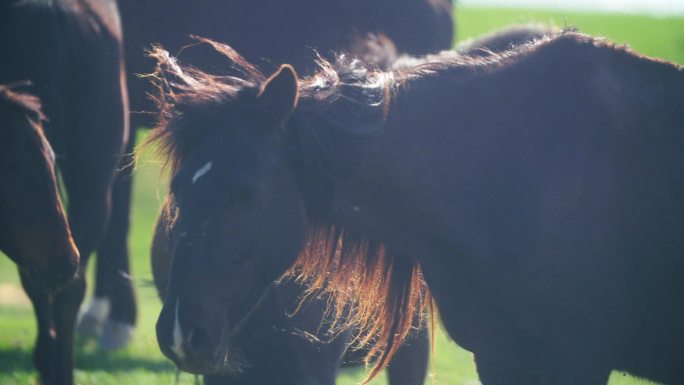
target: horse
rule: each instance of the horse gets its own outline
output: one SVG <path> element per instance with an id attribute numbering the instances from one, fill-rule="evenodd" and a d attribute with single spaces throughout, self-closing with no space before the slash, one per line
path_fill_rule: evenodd
<path id="1" fill-rule="evenodd" d="M 260 325 L 249 329 L 257 331 L 243 331 L 234 336 L 232 344 L 245 347 L 236 350 L 255 352 L 238 361 L 248 362 L 247 368 L 240 368 L 239 375 L 208 375 L 206 381 L 212 383 L 238 383 L 243 384 L 273 382 L 268 380 L 290 381 L 294 383 L 334 383 L 340 361 L 359 364 L 364 351 L 350 352 L 343 357 L 344 347 L 353 332 L 349 329 L 325 344 L 326 348 L 321 350 L 320 339 L 328 336 L 320 336 L 310 341 L 302 338 L 300 330 L 307 330 L 308 335 L 315 336 L 322 331 L 314 326 L 323 321 L 324 312 L 319 302 L 326 300 L 320 299 L 307 306 L 305 311 L 300 311 L 292 321 L 283 316 L 297 306 L 297 298 L 302 295 L 303 287 L 289 283 L 281 283 L 272 287 L 265 301 L 249 319 L 248 325 Z M 388 376 L 391 384 L 417 384 L 423 382 L 426 374 L 429 342 L 426 328 L 420 328 L 408 344 L 398 351 L 388 369 Z M 160 298 L 164 299 L 168 282 L 171 260 L 169 248 L 170 238 L 177 237 L 166 214 L 172 211 L 167 202 L 156 224 L 151 252 L 152 273 Z M 553 31 L 548 27 L 526 25 L 507 28 L 496 32 L 467 45 L 462 51 L 477 54 L 531 41 Z M 377 63 L 389 64 L 396 60 L 396 48 L 389 40 L 369 41 L 370 49 L 361 49 L 359 53 Z M 281 350 L 278 355 L 270 349 L 275 345 L 288 347 Z M 508 39 L 508 44 L 501 43 L 493 47 L 488 46 L 494 41 L 502 42 Z M 301 357 L 305 357 L 291 362 L 286 357 Z M 284 343 L 274 343 L 276 339 L 284 340 Z M 290 332 L 290 337 L 278 336 Z M 315 355 L 309 354 L 316 351 Z"/>
<path id="2" fill-rule="evenodd" d="M 0 117 L 3 127 L 0 132 L 1 138 L 0 179 L 8 182 L 0 190 L 0 250 L 16 263 L 23 275 L 37 286 L 49 291 L 55 291 L 69 282 L 76 273 L 79 255 L 72 238 L 70 228 L 63 210 L 54 171 L 54 153 L 43 132 L 42 123 L 46 120 L 40 109 L 40 102 L 36 97 L 15 91 L 11 86 L 0 85 Z"/>
<path id="3" fill-rule="evenodd" d="M 325 384 L 334 385 L 340 367 L 360 365 L 364 351 L 345 351 L 353 338 L 353 333 L 350 329 L 338 334 L 329 333 L 321 324 L 325 323 L 325 298 L 310 299 L 300 304 L 304 288 L 290 280 L 270 286 L 260 305 L 244 324 L 242 329 L 225 342 L 230 359 L 220 363 L 218 373 L 203 376 L 206 385 L 241 385 L 274 383 L 283 384 Z M 414 385 L 423 383 L 427 372 L 429 341 L 427 329 L 422 328 L 415 331 L 409 341 L 397 352 L 388 368 L 389 383 L 393 385 Z M 155 285 L 162 301 L 166 298 L 171 264 L 170 251 L 178 236 L 169 217 L 165 214 L 173 211 L 166 202 L 156 224 L 151 253 L 152 271 Z M 205 365 L 217 365 L 214 361 Z"/>
<path id="4" fill-rule="evenodd" d="M 29 90 L 43 102 L 43 111 L 50 121 L 44 122 L 45 132 L 54 150 L 68 201 L 67 216 L 80 257 L 78 272 L 74 280 L 52 295 L 39 288 L 32 280 L 21 279 L 35 307 L 38 324 L 38 334 L 33 358 L 43 384 L 73 384 L 73 348 L 74 326 L 78 309 L 85 292 L 84 272 L 89 255 L 96 247 L 107 225 L 109 212 L 111 187 L 117 166 L 127 135 L 127 103 L 122 51 L 122 37 L 116 3 L 108 0 L 41 0 L 31 1 L 9 0 L 0 4 L 0 83 L 26 79 L 34 84 Z"/>
<path id="5" fill-rule="evenodd" d="M 225 352 L 217 341 L 231 334 L 258 303 L 270 282 L 287 272 L 330 294 L 332 310 L 352 308 L 352 321 L 368 331 L 357 340 L 373 342 L 381 352 L 375 369 L 384 365 L 410 330 L 413 315 L 425 308 L 427 286 L 450 337 L 473 353 L 482 384 L 605 384 L 613 368 L 665 384 L 682 384 L 684 363 L 679 353 L 684 342 L 684 281 L 684 246 L 683 163 L 684 67 L 645 56 L 601 38 L 565 30 L 506 52 L 474 57 L 445 53 L 413 66 L 385 72 L 357 60 L 322 61 L 320 71 L 302 79 L 286 64 L 268 78 L 228 46 L 216 45 L 245 74 L 241 77 L 222 77 L 180 66 L 167 55 L 157 54 L 168 84 L 162 118 L 152 139 L 163 148 L 174 172 L 171 184 L 175 224 L 180 236 L 172 250 L 173 259 L 167 296 L 156 326 L 161 349 L 191 369 Z"/>
<path id="6" fill-rule="evenodd" d="M 152 72 L 155 63 L 144 53 L 154 44 L 160 43 L 176 53 L 189 43 L 188 36 L 193 33 L 220 41 L 229 41 L 251 60 L 259 63 L 266 70 L 274 69 L 272 63 L 288 62 L 296 65 L 299 72 L 315 69 L 314 50 L 328 57 L 333 50 L 351 50 L 367 33 L 384 34 L 391 39 L 400 53 L 419 54 L 435 52 L 451 47 L 454 33 L 452 0 L 352 1 L 207 1 L 197 4 L 185 1 L 119 0 L 125 40 L 124 45 L 132 113 L 130 123 L 132 131 L 113 190 L 111 223 L 97 251 L 98 255 L 94 299 L 82 309 L 78 330 L 85 335 L 97 335 L 100 346 L 111 349 L 122 348 L 130 342 L 137 314 L 134 292 L 130 280 L 129 252 L 127 242 L 135 144 L 135 128 L 152 125 L 153 107 L 147 95 L 153 92 L 145 78 L 139 75 Z M 213 63 L 222 64 L 210 54 L 193 50 L 192 61 L 206 65 Z"/>
<path id="7" fill-rule="evenodd" d="M 273 358 L 269 348 L 275 343 L 267 338 L 245 338 L 245 336 L 271 334 L 276 332 L 242 332 L 233 337 L 239 342 L 232 343 L 250 348 L 238 350 L 260 351 L 243 360 L 249 362 L 249 369 L 242 369 L 240 375 L 208 376 L 207 380 L 213 383 L 240 381 L 238 383 L 258 383 L 267 379 L 256 380 L 252 377 L 265 376 L 271 379 L 291 378 L 294 383 L 334 383 L 338 365 L 330 364 L 341 360 L 359 363 L 361 359 L 355 359 L 350 356 L 362 356 L 362 352 L 355 352 L 342 357 L 343 347 L 353 332 L 347 329 L 323 350 L 328 354 L 319 354 L 296 361 L 309 363 L 304 367 L 300 364 L 284 364 L 289 361 L 282 358 Z M 259 306 L 260 310 L 250 317 L 249 324 L 270 325 L 281 333 L 293 333 L 301 339 L 300 334 L 293 331 L 304 329 L 301 324 L 308 325 L 310 335 L 314 336 L 321 331 L 311 328 L 322 321 L 323 312 L 320 305 L 310 304 L 304 314 L 298 314 L 296 321 L 288 321 L 282 316 L 290 309 L 296 307 L 297 291 L 301 297 L 304 287 L 288 284 L 274 285 L 266 303 Z M 407 346 L 399 350 L 388 369 L 389 380 L 393 384 L 415 384 L 423 382 L 427 370 L 428 342 L 427 329 L 421 328 Z M 152 270 L 155 284 L 163 301 L 168 282 L 171 260 L 169 249 L 170 238 L 179 237 L 175 233 L 166 214 L 172 211 L 167 202 L 158 220 L 151 252 Z M 552 28 L 539 26 L 525 25 L 502 29 L 467 45 L 461 52 L 470 52 L 474 55 L 530 41 L 552 32 Z M 357 49 L 356 54 L 370 59 L 373 63 L 387 66 L 396 61 L 397 66 L 401 66 L 404 58 L 396 60 L 396 48 L 391 41 L 380 39 L 377 41 L 369 40 L 367 49 Z M 316 348 L 317 340 L 308 341 L 311 346 L 306 346 L 307 341 L 290 342 L 278 345 L 294 347 L 286 350 L 290 357 L 296 357 L 321 348 Z M 496 45 L 490 48 L 492 42 L 500 42 Z M 323 368 L 324 370 L 312 370 L 312 368 Z M 272 300 L 273 295 L 281 300 Z M 307 381 L 307 376 L 315 378 Z M 291 293 L 284 295 L 280 292 Z M 509 43 L 503 44 L 506 39 Z"/>

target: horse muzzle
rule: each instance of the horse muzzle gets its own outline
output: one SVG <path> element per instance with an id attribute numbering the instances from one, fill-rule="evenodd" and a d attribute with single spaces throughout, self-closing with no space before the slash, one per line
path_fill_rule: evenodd
<path id="1" fill-rule="evenodd" d="M 204 319 L 200 318 L 201 312 L 195 312 L 189 313 L 196 315 L 197 319 L 189 319 L 180 315 L 180 302 L 176 300 L 172 306 L 164 306 L 157 323 L 157 337 L 160 348 L 163 354 L 173 361 L 180 370 L 196 374 L 211 374 L 219 372 L 226 366 L 229 359 L 227 351 L 224 347 L 225 344 L 222 337 L 215 334 L 207 321 L 203 323 Z"/>

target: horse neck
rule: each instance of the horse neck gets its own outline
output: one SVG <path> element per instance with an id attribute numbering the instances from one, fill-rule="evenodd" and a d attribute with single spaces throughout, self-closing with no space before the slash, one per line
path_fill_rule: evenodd
<path id="1" fill-rule="evenodd" d="M 296 144 L 292 149 L 294 173 L 305 201 L 310 219 L 315 223 L 326 226 L 333 225 L 353 232 L 369 239 L 379 239 L 409 253 L 433 254 L 431 245 L 426 245 L 421 235 L 411 226 L 416 214 L 422 210 L 420 203 L 410 200 L 405 191 L 412 191 L 410 173 L 403 179 L 401 170 L 414 160 L 404 157 L 399 149 L 391 149 L 397 141 L 401 141 L 401 134 L 395 135 L 391 126 L 384 134 L 374 137 L 364 137 L 348 133 L 313 131 L 308 127 L 298 126 L 293 131 L 293 140 Z"/>

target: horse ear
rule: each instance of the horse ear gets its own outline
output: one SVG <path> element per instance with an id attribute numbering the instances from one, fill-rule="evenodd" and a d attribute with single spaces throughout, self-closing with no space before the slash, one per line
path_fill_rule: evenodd
<path id="1" fill-rule="evenodd" d="M 293 67 L 288 64 L 284 64 L 266 81 L 258 96 L 260 105 L 268 124 L 275 124 L 278 128 L 287 120 L 297 105 L 298 97 L 298 77 Z"/>

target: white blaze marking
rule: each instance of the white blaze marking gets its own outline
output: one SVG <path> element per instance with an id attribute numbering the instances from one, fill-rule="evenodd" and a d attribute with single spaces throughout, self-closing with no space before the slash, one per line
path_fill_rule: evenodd
<path id="1" fill-rule="evenodd" d="M 214 163 L 210 161 L 206 163 L 206 164 L 196 171 L 192 178 L 192 184 L 195 184 L 197 180 L 204 176 L 206 174 L 210 171 Z"/>
<path id="2" fill-rule="evenodd" d="M 179 360 L 184 360 L 183 342 L 183 338 L 179 321 L 179 302 L 177 299 L 175 310 L 175 317 L 173 331 L 173 345 L 171 349 L 175 354 Z"/>

